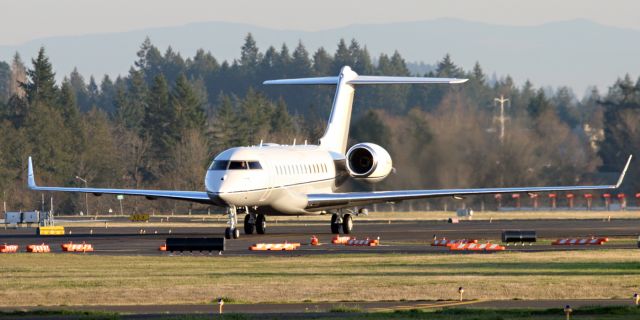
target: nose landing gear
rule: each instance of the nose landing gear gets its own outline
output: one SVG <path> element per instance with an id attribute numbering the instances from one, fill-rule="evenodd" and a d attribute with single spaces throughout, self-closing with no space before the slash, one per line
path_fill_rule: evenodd
<path id="1" fill-rule="evenodd" d="M 235 239 L 239 238 L 240 234 L 239 230 L 237 228 L 237 210 L 236 206 L 229 206 L 228 211 L 229 226 L 225 230 L 225 238 L 228 239 Z"/>

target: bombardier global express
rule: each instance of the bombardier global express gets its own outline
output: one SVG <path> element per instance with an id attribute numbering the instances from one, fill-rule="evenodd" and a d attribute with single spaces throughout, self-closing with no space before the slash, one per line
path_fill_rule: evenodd
<path id="1" fill-rule="evenodd" d="M 207 171 L 204 180 L 205 191 L 185 191 L 62 187 L 44 187 L 36 185 L 31 157 L 28 162 L 28 185 L 31 190 L 92 193 L 96 195 L 107 194 L 143 196 L 149 199 L 166 198 L 226 207 L 228 215 L 228 226 L 225 231 L 225 238 L 239 238 L 238 215 L 244 214 L 244 234 L 266 233 L 266 215 L 308 215 L 331 214 L 331 233 L 351 233 L 353 226 L 353 214 L 360 212 L 356 209 L 370 204 L 427 198 L 506 193 L 524 193 L 608 189 L 618 188 L 629 165 L 630 157 L 615 185 L 563 186 L 457 189 L 380 191 L 374 192 L 336 192 L 349 178 L 373 183 L 385 179 L 393 170 L 391 155 L 383 148 L 373 143 L 359 143 L 346 150 L 355 89 L 359 85 L 400 84 L 460 84 L 468 79 L 408 77 L 360 76 L 345 65 L 338 76 L 264 81 L 265 85 L 336 85 L 336 90 L 326 132 L 317 145 L 281 145 L 270 143 L 261 143 L 255 146 L 237 147 L 226 150 L 216 156 Z"/>

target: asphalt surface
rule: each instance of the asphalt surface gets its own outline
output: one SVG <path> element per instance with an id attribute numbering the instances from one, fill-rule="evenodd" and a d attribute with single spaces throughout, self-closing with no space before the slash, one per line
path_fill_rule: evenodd
<path id="1" fill-rule="evenodd" d="M 416 301 L 384 302 L 351 302 L 317 303 L 265 304 L 224 304 L 223 309 L 223 314 L 251 314 L 269 318 L 293 318 L 311 318 L 331 316 L 335 317 L 340 315 L 337 310 L 349 309 L 360 312 L 384 312 L 407 311 L 415 309 L 426 310 L 431 309 L 466 308 L 523 309 L 527 308 L 538 309 L 561 309 L 568 305 L 575 310 L 580 308 L 594 306 L 634 306 L 632 299 L 615 299 L 607 300 L 585 299 L 567 300 L 497 300 L 493 301 L 475 300 L 451 301 Z M 217 303 L 207 305 L 148 305 L 126 306 L 79 306 L 57 307 L 8 307 L 0 308 L 0 311 L 68 310 L 117 313 L 126 319 L 146 319 L 163 318 L 181 315 L 218 315 L 219 311 Z M 3 319 L 24 319 L 28 318 L 39 319 L 38 315 L 31 316 L 3 316 Z M 60 317 L 52 316 L 47 316 L 46 319 L 67 318 L 68 314 Z"/>
<path id="2" fill-rule="evenodd" d="M 330 233 L 329 223 L 316 221 L 306 222 L 303 219 L 269 224 L 266 235 L 241 235 L 240 239 L 226 240 L 224 255 L 294 255 L 348 253 L 442 253 L 449 252 L 447 248 L 430 246 L 434 236 L 438 238 L 457 239 L 476 239 L 480 242 L 500 243 L 501 234 L 505 230 L 535 230 L 539 239 L 555 240 L 559 238 L 596 236 L 623 240 L 613 241 L 600 246 L 553 246 L 548 244 L 510 245 L 506 250 L 527 251 L 570 250 L 590 250 L 603 248 L 637 248 L 636 239 L 640 230 L 640 219 L 622 219 L 609 221 L 595 220 L 521 220 L 463 221 L 457 224 L 452 224 L 442 221 L 356 221 L 353 233 L 349 235 L 358 239 L 380 239 L 380 246 L 372 247 L 333 245 L 329 243 L 334 235 Z M 0 243 L 19 244 L 22 252 L 27 245 L 44 243 L 49 244 L 53 252 L 61 252 L 61 244 L 69 242 L 80 243 L 84 242 L 92 244 L 95 250 L 92 254 L 115 255 L 168 255 L 172 253 L 158 251 L 167 237 L 222 237 L 224 227 L 205 227 L 198 218 L 173 218 L 172 223 L 186 223 L 193 222 L 195 227 L 177 227 L 168 225 L 164 227 L 93 227 L 95 228 L 77 227 L 67 223 L 65 236 L 36 236 L 34 228 L 0 229 Z M 298 250 L 286 252 L 268 251 L 249 251 L 248 247 L 256 243 L 281 243 L 286 241 L 303 244 Z M 311 235 L 316 235 L 322 244 L 318 246 L 309 246 Z M 217 255 L 218 253 L 185 252 L 181 254 L 208 255 Z"/>

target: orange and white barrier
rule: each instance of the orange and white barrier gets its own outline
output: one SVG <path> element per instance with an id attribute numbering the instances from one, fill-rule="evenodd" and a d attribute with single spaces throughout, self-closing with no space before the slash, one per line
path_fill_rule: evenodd
<path id="1" fill-rule="evenodd" d="M 17 245 L 11 245 L 3 244 L 5 245 L 0 245 L 0 253 L 16 253 L 18 250 L 19 246 Z"/>
<path id="2" fill-rule="evenodd" d="M 448 247 L 450 251 L 501 251 L 505 250 L 505 247 L 497 244 L 487 243 L 482 244 L 474 243 L 460 243 Z"/>
<path id="3" fill-rule="evenodd" d="M 300 243 L 288 243 L 284 242 L 286 243 L 258 243 L 253 245 L 249 247 L 249 250 L 254 251 L 289 251 L 298 249 L 300 247 Z"/>
<path id="4" fill-rule="evenodd" d="M 44 244 L 38 245 L 28 245 L 26 250 L 27 252 L 36 253 L 46 253 L 51 252 L 49 245 L 47 245 L 43 243 Z"/>
<path id="5" fill-rule="evenodd" d="M 93 245 L 82 242 L 84 243 L 81 244 L 74 244 L 70 242 L 61 245 L 62 251 L 67 252 L 90 252 L 94 251 Z"/>
<path id="6" fill-rule="evenodd" d="M 477 243 L 478 241 L 474 239 L 453 239 L 449 240 L 442 238 L 444 239 L 437 239 L 430 245 L 433 246 L 446 246 L 448 247 L 459 244 L 473 243 Z"/>
<path id="7" fill-rule="evenodd" d="M 377 239 L 371 239 L 367 238 L 363 240 L 358 240 L 354 238 L 347 241 L 348 242 L 343 245 L 354 246 L 378 246 L 379 244 L 379 240 Z"/>
<path id="8" fill-rule="evenodd" d="M 164 244 L 159 247 L 159 251 L 167 251 L 167 247 L 166 243 Z"/>
<path id="9" fill-rule="evenodd" d="M 345 244 L 350 240 L 353 238 L 346 236 L 339 236 L 337 235 L 332 238 L 332 243 L 335 244 Z"/>
<path id="10" fill-rule="evenodd" d="M 575 238 L 559 239 L 551 243 L 553 245 L 601 245 L 609 241 L 609 239 L 605 237 L 601 238 Z"/>

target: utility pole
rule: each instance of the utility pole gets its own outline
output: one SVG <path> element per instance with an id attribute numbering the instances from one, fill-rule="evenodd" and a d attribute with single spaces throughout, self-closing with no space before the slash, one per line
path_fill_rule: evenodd
<path id="1" fill-rule="evenodd" d="M 505 102 L 509 102 L 510 107 L 510 100 L 501 95 L 500 98 L 494 98 L 494 105 L 497 101 L 500 105 L 500 115 L 498 118 L 500 125 L 500 137 L 499 135 L 500 147 L 499 161 L 500 171 L 500 186 L 503 187 L 504 185 L 504 166 L 503 159 L 504 161 L 503 151 L 505 135 L 505 122 L 507 118 L 504 113 Z"/>
<path id="2" fill-rule="evenodd" d="M 89 216 L 89 212 L 88 197 L 88 193 L 85 192 L 85 206 L 87 213 L 86 211 L 87 216 Z M 87 180 L 78 176 L 75 177 L 75 178 L 84 182 L 85 186 L 85 188 L 88 188 Z"/>
<path id="3" fill-rule="evenodd" d="M 505 99 L 503 95 L 501 95 L 500 98 L 495 98 L 494 101 L 500 103 L 500 117 L 499 115 L 498 120 L 500 123 L 500 143 L 504 145 L 505 129 L 505 122 L 508 118 L 504 116 L 504 106 L 505 102 L 509 102 L 509 106 L 510 105 L 510 101 L 509 99 Z"/>

